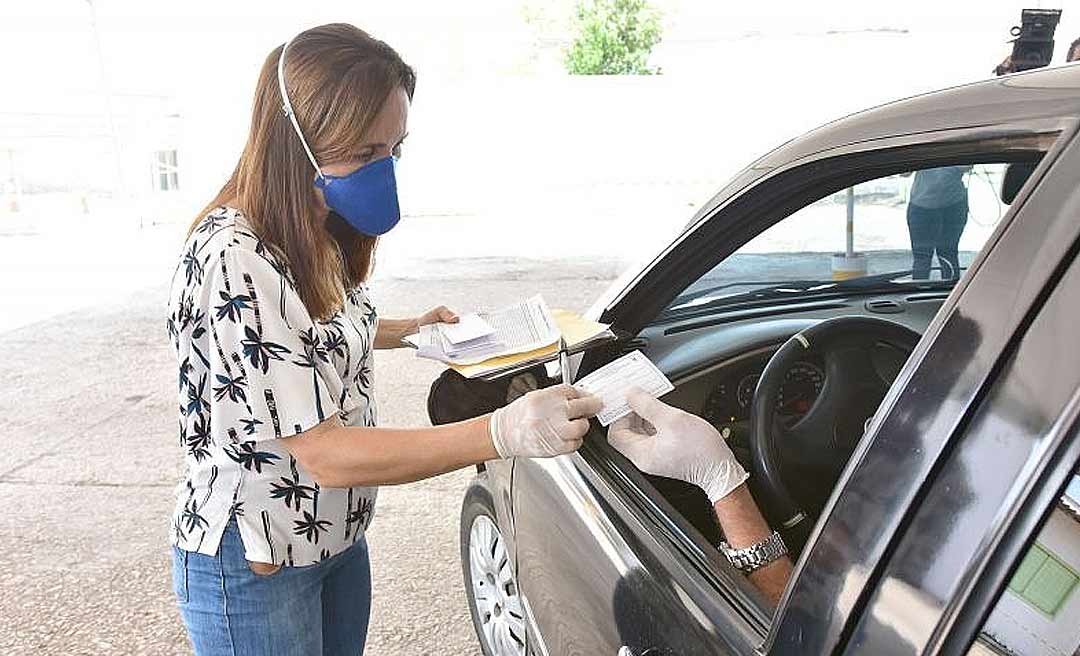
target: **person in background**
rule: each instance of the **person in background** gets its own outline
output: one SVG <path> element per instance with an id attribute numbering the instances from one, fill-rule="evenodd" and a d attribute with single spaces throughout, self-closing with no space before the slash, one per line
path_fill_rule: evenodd
<path id="1" fill-rule="evenodd" d="M 1080 61 L 1080 38 L 1078 38 L 1072 42 L 1066 54 L 1066 63 L 1071 62 Z"/>
<path id="2" fill-rule="evenodd" d="M 968 212 L 968 195 L 964 177 L 973 168 L 969 165 L 927 169 L 916 172 L 907 207 L 907 217 L 912 253 L 912 277 L 916 280 L 929 280 L 933 257 L 936 252 L 943 280 L 959 278 L 960 269 L 958 254 L 958 244 L 966 224 Z"/>

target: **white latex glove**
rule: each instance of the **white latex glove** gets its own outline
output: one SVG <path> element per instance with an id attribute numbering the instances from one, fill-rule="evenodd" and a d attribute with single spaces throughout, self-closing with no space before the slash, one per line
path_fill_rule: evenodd
<path id="1" fill-rule="evenodd" d="M 608 431 L 608 442 L 643 472 L 678 479 L 701 487 L 713 503 L 730 493 L 748 478 L 748 474 L 738 462 L 717 430 L 704 419 L 668 405 L 639 390 L 633 390 L 627 395 L 628 404 L 634 412 L 612 423 Z"/>
<path id="2" fill-rule="evenodd" d="M 492 414 L 489 425 L 492 442 L 500 457 L 550 457 L 572 452 L 579 448 L 589 426 L 588 417 L 594 416 L 602 407 L 602 402 L 599 398 L 564 384 L 528 392 L 508 405 L 497 410 Z"/>

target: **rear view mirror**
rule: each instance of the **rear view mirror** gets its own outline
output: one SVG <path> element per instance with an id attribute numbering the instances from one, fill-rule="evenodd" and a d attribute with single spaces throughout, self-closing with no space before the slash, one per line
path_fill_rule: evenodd
<path id="1" fill-rule="evenodd" d="M 1006 167 L 1002 181 L 1000 195 L 1002 202 L 1006 204 L 1011 204 L 1031 175 L 1037 165 L 1037 161 L 1028 163 L 1016 163 L 1010 164 Z"/>
<path id="2" fill-rule="evenodd" d="M 513 375 L 508 375 L 492 381 L 476 378 L 472 379 L 466 378 L 453 369 L 445 369 L 430 386 L 427 402 L 427 408 L 430 421 L 434 426 L 462 421 L 492 412 L 508 403 L 519 395 L 511 392 L 510 385 L 515 379 L 524 374 L 533 374 L 537 387 L 546 387 L 556 382 L 545 374 L 543 366 L 539 365 Z"/>

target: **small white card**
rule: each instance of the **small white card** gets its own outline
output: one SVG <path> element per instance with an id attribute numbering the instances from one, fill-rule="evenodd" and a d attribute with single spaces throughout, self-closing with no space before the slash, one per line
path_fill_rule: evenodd
<path id="1" fill-rule="evenodd" d="M 637 387 L 654 397 L 659 397 L 673 390 L 674 386 L 663 373 L 640 351 L 634 351 L 617 359 L 574 383 L 575 387 L 600 397 L 603 402 L 603 407 L 597 418 L 602 425 L 606 426 L 631 412 L 626 400 L 626 394 L 632 387 Z"/>
<path id="2" fill-rule="evenodd" d="M 439 329 L 445 338 L 452 344 L 461 344 L 495 334 L 495 329 L 476 313 L 461 315 L 458 323 L 439 323 Z"/>

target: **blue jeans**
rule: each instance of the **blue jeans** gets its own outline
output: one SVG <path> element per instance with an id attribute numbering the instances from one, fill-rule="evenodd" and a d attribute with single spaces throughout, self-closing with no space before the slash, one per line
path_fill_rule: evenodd
<path id="1" fill-rule="evenodd" d="M 370 611 L 370 568 L 366 541 L 362 539 L 345 551 L 314 565 L 302 567 L 283 567 L 271 575 L 256 575 L 248 566 L 237 525 L 234 519 L 226 526 L 217 555 L 210 556 L 173 548 L 173 581 L 177 602 L 197 656 L 357 656 L 363 653 Z"/>
<path id="2" fill-rule="evenodd" d="M 930 276 L 933 256 L 936 252 L 941 270 L 941 280 L 956 279 L 960 277 L 960 267 L 958 253 L 958 245 L 966 223 L 968 212 L 968 202 L 964 200 L 956 204 L 940 208 L 925 208 L 909 203 L 907 207 L 907 215 L 913 262 L 913 280 L 927 280 Z"/>

